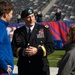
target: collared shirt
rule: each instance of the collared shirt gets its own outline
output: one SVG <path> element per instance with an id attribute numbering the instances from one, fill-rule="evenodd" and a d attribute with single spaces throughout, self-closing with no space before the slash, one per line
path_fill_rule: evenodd
<path id="1" fill-rule="evenodd" d="M 31 28 L 30 26 L 31 32 L 32 32 L 35 25 L 34 24 Z M 27 32 L 28 34 L 29 30 L 29 27 L 26 26 Z"/>

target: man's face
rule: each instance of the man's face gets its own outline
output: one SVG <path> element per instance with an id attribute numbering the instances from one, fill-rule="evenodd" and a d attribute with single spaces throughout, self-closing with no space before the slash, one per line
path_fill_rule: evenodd
<path id="1" fill-rule="evenodd" d="M 29 15 L 24 19 L 24 21 L 28 27 L 30 27 L 34 25 L 35 23 L 35 17 L 34 13 Z"/>
<path id="2" fill-rule="evenodd" d="M 8 13 L 6 13 L 6 22 L 10 22 L 10 21 L 13 16 L 13 11 L 12 10 Z"/>

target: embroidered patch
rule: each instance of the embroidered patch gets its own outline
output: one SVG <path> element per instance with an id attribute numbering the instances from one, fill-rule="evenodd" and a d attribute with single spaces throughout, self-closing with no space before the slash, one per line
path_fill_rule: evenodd
<path id="1" fill-rule="evenodd" d="M 42 29 L 40 29 L 37 35 L 37 38 L 44 38 L 44 30 Z"/>
<path id="2" fill-rule="evenodd" d="M 49 28 L 49 26 L 47 25 L 44 26 L 47 28 Z"/>
<path id="3" fill-rule="evenodd" d="M 28 11 L 28 15 L 29 14 L 33 13 L 32 10 L 29 9 Z"/>

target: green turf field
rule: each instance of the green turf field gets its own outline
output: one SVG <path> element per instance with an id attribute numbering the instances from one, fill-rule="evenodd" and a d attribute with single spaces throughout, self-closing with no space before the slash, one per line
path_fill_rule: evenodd
<path id="1" fill-rule="evenodd" d="M 49 65 L 49 66 L 54 67 L 56 67 L 59 60 L 61 59 L 65 52 L 64 50 L 58 50 L 54 51 L 51 55 L 48 55 Z M 17 58 L 14 58 L 14 63 L 16 66 L 17 62 Z"/>
<path id="2" fill-rule="evenodd" d="M 56 50 L 56 51 L 52 53 L 52 54 L 48 56 L 49 64 L 51 67 L 56 67 L 58 62 L 62 57 L 65 53 L 65 51 L 63 50 Z"/>

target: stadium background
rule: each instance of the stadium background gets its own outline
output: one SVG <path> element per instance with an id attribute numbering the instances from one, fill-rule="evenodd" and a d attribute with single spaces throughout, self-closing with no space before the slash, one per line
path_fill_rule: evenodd
<path id="1" fill-rule="evenodd" d="M 37 13 L 35 12 L 39 9 L 41 9 L 41 10 L 43 14 L 43 22 L 40 22 L 44 25 L 45 25 L 49 26 L 51 34 L 52 34 L 53 39 L 55 43 L 56 49 L 62 49 L 63 48 L 63 44 L 66 43 L 66 34 L 68 33 L 70 25 L 73 24 L 75 24 L 75 0 L 5 0 L 3 1 L 8 1 L 12 3 L 14 7 L 14 12 L 13 17 L 9 25 L 9 27 L 14 27 L 15 26 L 17 28 L 25 24 L 21 21 L 20 23 L 17 23 L 17 18 L 19 13 L 24 9 L 29 7 L 33 9 L 34 9 L 35 14 Z M 54 15 L 56 11 L 57 6 L 58 7 L 60 7 L 61 11 L 61 13 L 62 17 L 60 22 L 56 21 L 55 20 L 55 15 Z M 0 0 L 1 1 L 3 0 Z"/>
<path id="2" fill-rule="evenodd" d="M 30 8 L 34 9 L 35 15 L 37 11 L 39 9 L 42 11 L 43 15 L 43 22 L 40 22 L 44 25 L 48 25 L 50 29 L 51 35 L 52 33 L 53 41 L 54 39 L 56 49 L 62 49 L 63 48 L 63 44 L 66 43 L 66 34 L 68 33 L 69 29 L 69 27 L 70 25 L 75 23 L 75 8 L 74 10 L 75 5 L 73 4 L 75 4 L 75 0 L 5 0 L 11 2 L 13 4 L 14 8 L 14 12 L 13 17 L 10 23 L 10 27 L 15 26 L 16 26 L 16 28 L 20 26 L 24 25 L 24 24 L 21 20 L 20 23 L 17 23 L 17 20 L 18 16 L 23 9 L 24 11 L 24 9 L 29 7 Z M 59 8 L 60 6 L 62 18 L 61 16 L 61 22 L 55 21 L 55 15 L 54 15 L 58 6 Z M 3 0 L 0 0 L 1 1 Z"/>

